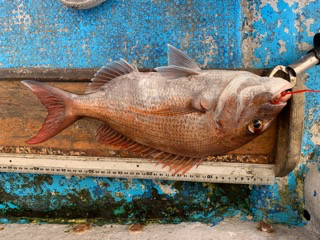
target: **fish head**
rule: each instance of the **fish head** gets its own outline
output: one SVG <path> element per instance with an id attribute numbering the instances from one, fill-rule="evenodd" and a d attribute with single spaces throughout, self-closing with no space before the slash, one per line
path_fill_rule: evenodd
<path id="1" fill-rule="evenodd" d="M 259 77 L 250 77 L 243 78 L 242 81 L 236 80 L 228 91 L 227 87 L 228 93 L 225 92 L 223 108 L 218 102 L 218 106 L 220 113 L 220 118 L 218 122 L 225 130 L 229 125 L 229 134 L 236 134 L 238 138 L 240 137 L 247 136 L 251 139 L 268 129 L 272 122 L 286 105 L 291 96 L 290 94 L 283 96 L 283 92 L 290 90 L 293 87 L 291 83 L 281 78 Z"/>

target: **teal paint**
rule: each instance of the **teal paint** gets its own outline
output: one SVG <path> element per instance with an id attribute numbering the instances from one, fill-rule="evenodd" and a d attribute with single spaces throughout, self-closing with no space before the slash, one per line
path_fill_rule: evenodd
<path id="1" fill-rule="evenodd" d="M 249 214 L 249 202 L 247 197 L 250 191 L 248 186 L 238 186 L 223 184 L 189 183 L 185 182 L 159 181 L 155 184 L 153 180 L 138 180 L 95 178 L 89 177 L 85 178 L 42 175 L 40 180 L 40 175 L 22 174 L 0 174 L 0 182 L 6 181 L 12 187 L 8 188 L 0 187 L 1 203 L 0 214 L 3 222 L 35 221 L 40 222 L 72 222 L 76 219 L 85 219 L 89 222 L 98 223 L 109 223 L 160 222 L 164 223 L 186 221 L 200 221 L 210 223 L 218 222 L 223 218 L 237 215 L 245 217 Z M 167 191 L 160 193 L 159 187 L 164 190 L 166 186 L 171 186 L 175 193 L 169 195 Z M 35 192 L 19 196 L 19 191 L 29 190 L 30 186 Z M 38 179 L 37 185 L 33 182 L 27 183 L 26 180 L 31 178 Z M 65 190 L 57 189 L 55 182 L 59 182 L 59 186 Z M 25 182 L 25 185 L 16 185 L 15 182 Z M 99 188 L 97 195 L 97 186 Z"/>
<path id="2" fill-rule="evenodd" d="M 252 24 L 252 33 L 241 31 L 244 19 L 241 12 L 240 1 L 211 1 L 198 0 L 178 1 L 110 0 L 95 9 L 84 11 L 77 11 L 63 7 L 59 1 L 53 0 L 43 2 L 15 0 L 12 4 L 0 3 L 0 67 L 5 68 L 32 67 L 45 67 L 56 68 L 73 67 L 78 68 L 98 67 L 111 60 L 117 60 L 121 57 L 136 63 L 141 68 L 151 68 L 166 64 L 166 44 L 170 43 L 185 50 L 189 55 L 204 67 L 213 68 L 241 68 L 243 55 L 241 47 L 242 40 L 251 36 L 259 46 L 254 50 L 251 64 L 256 68 L 274 67 L 279 64 L 287 65 L 299 59 L 305 52 L 301 43 L 312 44 L 312 34 L 319 31 L 317 21 L 320 10 L 319 1 L 311 2 L 302 7 L 297 3 L 290 4 L 282 0 L 275 3 L 275 7 L 258 1 L 247 1 L 248 8 L 254 8 L 252 14 L 257 17 Z M 248 186 L 238 185 L 187 183 L 167 181 L 134 180 L 99 178 L 87 178 L 25 174 L 0 173 L 0 223 L 16 222 L 24 223 L 34 220 L 41 222 L 66 222 L 76 219 L 86 218 L 90 221 L 127 223 L 157 221 L 162 223 L 188 221 L 199 221 L 217 224 L 225 218 L 240 215 L 242 220 L 251 219 L 257 221 L 264 219 L 269 222 L 302 225 L 307 221 L 302 217 L 303 201 L 301 186 L 308 168 L 306 163 L 291 173 L 286 186 L 253 186 L 251 191 Z M 320 121 L 319 103 L 320 95 L 314 94 L 306 94 L 305 129 L 303 140 L 302 154 L 313 162 L 320 161 L 319 147 L 314 144 L 310 130 L 315 123 Z M 308 71 L 309 76 L 305 86 L 311 89 L 320 89 L 319 76 L 319 66 Z M 298 31 L 295 20 L 301 25 L 301 29 L 308 29 L 307 19 L 315 19 L 310 25 L 310 31 Z M 281 44 L 285 44 L 286 52 Z"/>

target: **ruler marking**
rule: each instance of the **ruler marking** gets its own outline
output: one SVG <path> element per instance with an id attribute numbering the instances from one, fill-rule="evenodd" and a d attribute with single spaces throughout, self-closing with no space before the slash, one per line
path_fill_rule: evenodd
<path id="1" fill-rule="evenodd" d="M 27 173 L 50 174 L 70 175 L 93 176 L 100 176 L 122 178 L 135 178 L 165 180 L 192 181 L 203 182 L 231 183 L 242 184 L 273 184 L 274 180 L 274 165 L 268 164 L 228 163 L 223 163 L 209 162 L 199 166 L 198 168 L 192 169 L 185 175 L 168 173 L 168 169 L 163 169 L 159 166 L 155 166 L 154 163 L 150 162 L 146 159 L 103 158 L 99 157 L 99 161 L 95 160 L 91 156 L 89 159 L 84 157 L 65 157 L 25 155 L 0 154 L 0 170 L 4 172 L 18 172 Z"/>

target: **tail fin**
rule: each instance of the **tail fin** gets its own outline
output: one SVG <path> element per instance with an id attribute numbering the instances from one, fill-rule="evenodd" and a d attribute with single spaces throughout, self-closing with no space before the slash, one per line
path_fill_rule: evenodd
<path id="1" fill-rule="evenodd" d="M 49 139 L 57 134 L 66 128 L 80 117 L 73 115 L 71 110 L 70 105 L 72 101 L 72 94 L 62 90 L 53 87 L 41 82 L 27 80 L 21 82 L 33 91 L 33 92 L 47 109 L 48 110 L 48 114 L 46 118 L 42 127 L 36 135 L 30 139 L 25 142 L 31 144 L 35 144 L 43 142 Z"/>

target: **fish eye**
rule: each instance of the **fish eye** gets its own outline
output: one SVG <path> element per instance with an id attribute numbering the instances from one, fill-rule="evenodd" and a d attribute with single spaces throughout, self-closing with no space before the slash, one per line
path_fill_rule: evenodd
<path id="1" fill-rule="evenodd" d="M 262 125 L 262 122 L 259 120 L 254 120 L 252 123 L 252 124 L 255 129 L 259 129 Z"/>
<path id="2" fill-rule="evenodd" d="M 255 119 L 255 120 L 252 121 L 248 126 L 248 130 L 252 133 L 256 133 L 260 132 L 263 128 L 264 127 L 263 125 L 263 121 Z"/>

